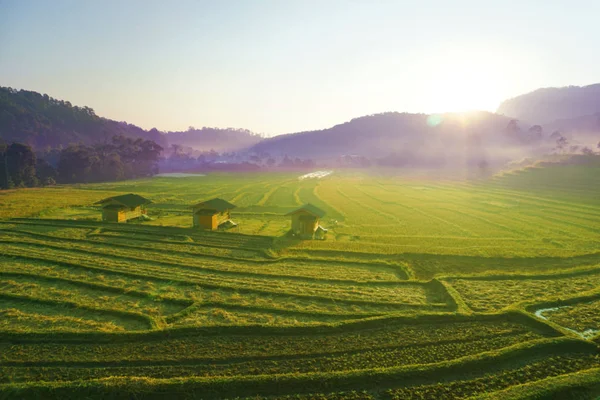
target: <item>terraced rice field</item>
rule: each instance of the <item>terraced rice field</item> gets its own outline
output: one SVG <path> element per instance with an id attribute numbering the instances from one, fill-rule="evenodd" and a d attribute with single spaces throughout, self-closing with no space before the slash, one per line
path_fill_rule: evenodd
<path id="1" fill-rule="evenodd" d="M 536 169 L 481 183 L 415 180 L 380 173 L 338 172 L 316 179 L 298 179 L 299 174 L 212 175 L 180 178 L 165 177 L 125 182 L 0 192 L 0 398 L 81 398 L 456 399 L 511 395 L 515 398 L 546 394 L 548 398 L 596 398 L 600 393 L 600 360 L 595 333 L 600 327 L 597 315 L 600 299 L 600 209 L 598 168 L 579 166 L 568 174 L 562 170 Z M 104 224 L 93 203 L 107 196 L 133 192 L 152 199 L 147 223 Z M 191 203 L 217 196 L 237 204 L 233 217 L 240 228 L 229 232 L 205 232 L 191 229 Z M 330 229 L 325 241 L 302 241 L 286 236 L 291 224 L 284 214 L 307 201 L 328 212 L 321 224 Z"/>

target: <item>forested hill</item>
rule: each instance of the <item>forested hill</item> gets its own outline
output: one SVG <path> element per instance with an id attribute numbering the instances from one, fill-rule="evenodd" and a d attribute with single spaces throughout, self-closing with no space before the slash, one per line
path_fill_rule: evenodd
<path id="1" fill-rule="evenodd" d="M 74 143 L 90 146 L 109 142 L 113 137 L 122 136 L 133 139 L 151 140 L 166 149 L 171 145 L 203 151 L 230 152 L 247 152 L 322 160 L 348 155 L 356 155 L 372 158 L 391 157 L 390 164 L 415 165 L 413 164 L 443 165 L 452 160 L 465 159 L 465 150 L 469 153 L 467 158 L 482 159 L 496 158 L 503 159 L 530 155 L 532 145 L 539 144 L 538 149 L 548 151 L 561 134 L 575 132 L 580 145 L 597 142 L 596 136 L 587 141 L 579 132 L 600 132 L 600 114 L 592 113 L 600 111 L 600 84 L 579 88 L 543 89 L 506 101 L 499 109 L 504 115 L 485 112 L 462 114 L 449 113 L 437 115 L 415 114 L 391 112 L 361 117 L 326 129 L 282 135 L 267 139 L 246 129 L 192 128 L 179 132 L 162 132 L 155 129 L 145 130 L 137 126 L 100 117 L 91 108 L 74 106 L 70 102 L 59 100 L 37 92 L 0 87 L 0 140 L 9 144 L 13 142 L 28 144 L 38 151 L 47 148 L 65 147 Z M 521 152 L 524 144 L 530 148 L 526 154 Z"/>
<path id="2" fill-rule="evenodd" d="M 272 155 L 287 155 L 291 157 L 310 157 L 317 160 L 351 154 L 369 157 L 380 157 L 395 154 L 407 162 L 412 159 L 419 159 L 424 162 L 436 162 L 456 156 L 465 157 L 465 149 L 472 149 L 476 152 L 487 145 L 501 148 L 527 141 L 528 127 L 524 125 L 515 128 L 515 136 L 520 138 L 513 138 L 508 130 L 511 119 L 497 114 L 482 112 L 463 114 L 450 114 L 432 115 L 389 112 L 356 118 L 348 122 L 323 130 L 283 135 L 264 140 L 251 149 L 258 153 L 268 153 Z"/>
<path id="3" fill-rule="evenodd" d="M 69 102 L 56 99 L 33 91 L 17 90 L 10 88 L 0 87 L 0 138 L 8 143 L 15 142 L 26 143 L 35 148 L 66 146 L 71 143 L 91 144 L 104 142 L 115 136 L 150 139 L 162 145 L 166 145 L 165 136 L 155 129 L 148 131 L 136 126 L 123 122 L 119 122 L 97 116 L 92 108 L 74 106 Z"/>
<path id="4" fill-rule="evenodd" d="M 106 142 L 115 136 L 121 136 L 153 140 L 165 148 L 171 143 L 204 151 L 214 150 L 219 152 L 244 150 L 261 141 L 260 136 L 247 130 L 230 128 L 224 129 L 206 127 L 199 129 L 191 127 L 187 131 L 161 132 L 156 129 L 146 130 L 131 124 L 100 117 L 91 108 L 74 106 L 68 101 L 58 100 L 43 94 L 31 91 L 0 87 L 0 139 L 8 143 L 14 142 L 25 143 L 39 150 L 48 146 L 54 148 L 61 146 L 65 147 L 73 142 L 88 145 Z"/>

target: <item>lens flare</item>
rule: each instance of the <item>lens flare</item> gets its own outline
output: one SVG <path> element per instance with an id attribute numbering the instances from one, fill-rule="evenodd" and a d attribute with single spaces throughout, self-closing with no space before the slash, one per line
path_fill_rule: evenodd
<path id="1" fill-rule="evenodd" d="M 427 125 L 431 127 L 434 127 L 438 125 L 442 122 L 443 122 L 443 116 L 439 114 L 431 114 L 433 115 L 429 115 L 427 119 Z"/>

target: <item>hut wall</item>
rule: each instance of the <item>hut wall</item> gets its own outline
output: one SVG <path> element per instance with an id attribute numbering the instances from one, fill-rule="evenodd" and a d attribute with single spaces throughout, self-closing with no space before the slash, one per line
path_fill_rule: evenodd
<path id="1" fill-rule="evenodd" d="M 294 214 L 291 216 L 292 222 L 292 228 L 291 228 L 293 233 L 297 234 L 301 232 L 301 227 L 300 214 Z"/>
<path id="2" fill-rule="evenodd" d="M 141 206 L 133 208 L 129 209 L 130 208 L 114 209 L 104 208 L 102 212 L 103 221 L 112 222 L 125 222 L 130 219 L 139 218 L 142 214 Z"/>
<path id="3" fill-rule="evenodd" d="M 210 230 L 214 230 L 218 227 L 217 216 L 216 214 L 211 215 L 195 214 L 194 215 L 194 226 Z"/>
<path id="4" fill-rule="evenodd" d="M 316 220 L 308 221 L 301 221 L 303 222 L 302 233 L 306 235 L 312 235 L 316 230 L 318 226 L 318 219 L 314 219 Z"/>
<path id="5" fill-rule="evenodd" d="M 198 209 L 194 209 L 193 222 L 193 226 L 213 230 L 217 229 L 220 224 L 232 218 L 229 210 L 221 212 L 213 211 L 215 213 L 209 214 L 201 208 L 196 208 Z"/>
<path id="6" fill-rule="evenodd" d="M 108 222 L 120 222 L 119 217 L 119 210 L 111 209 L 103 209 L 102 212 L 102 220 Z"/>
<path id="7" fill-rule="evenodd" d="M 124 221 L 141 217 L 142 213 L 141 206 L 140 206 L 133 208 L 129 209 L 125 209 L 120 212 L 123 216 Z"/>
<path id="8" fill-rule="evenodd" d="M 296 213 L 291 216 L 292 220 L 292 231 L 294 234 L 307 235 L 312 235 L 316 230 L 319 224 L 319 219 L 315 217 L 311 218 L 309 217 L 313 217 L 310 213 L 304 212 L 300 212 Z"/>

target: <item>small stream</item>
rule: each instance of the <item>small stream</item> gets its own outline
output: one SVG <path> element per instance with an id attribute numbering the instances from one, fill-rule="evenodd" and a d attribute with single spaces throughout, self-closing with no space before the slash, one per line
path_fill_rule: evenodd
<path id="1" fill-rule="evenodd" d="M 298 178 L 299 180 L 310 179 L 317 178 L 315 179 L 320 179 L 329 175 L 333 173 L 334 172 L 330 170 L 328 171 L 318 171 L 306 174 L 299 177 Z"/>
<path id="2" fill-rule="evenodd" d="M 176 178 L 197 177 L 201 177 L 206 176 L 205 174 L 195 173 L 186 173 L 175 172 L 171 173 L 160 173 L 153 176 L 156 177 L 160 177 L 158 178 L 165 177 Z"/>
<path id="3" fill-rule="evenodd" d="M 573 333 L 586 340 L 591 338 L 600 333 L 600 330 L 596 329 L 587 329 L 581 332 L 566 327 L 561 325 L 560 326 L 564 329 L 569 331 Z M 550 311 L 556 311 L 563 308 L 567 308 L 572 306 L 564 306 L 560 307 L 555 307 L 539 309 L 534 312 L 535 316 L 536 316 L 545 320 L 550 320 L 545 316 L 543 314 Z"/>

